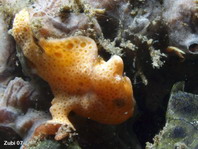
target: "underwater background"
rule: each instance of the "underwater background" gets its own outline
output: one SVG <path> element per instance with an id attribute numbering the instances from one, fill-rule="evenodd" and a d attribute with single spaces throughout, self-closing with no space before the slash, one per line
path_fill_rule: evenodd
<path id="1" fill-rule="evenodd" d="M 198 0 L 193 0 L 0 0 L 0 148 L 4 149 L 44 149 L 144 149 L 198 149 L 198 76 Z"/>

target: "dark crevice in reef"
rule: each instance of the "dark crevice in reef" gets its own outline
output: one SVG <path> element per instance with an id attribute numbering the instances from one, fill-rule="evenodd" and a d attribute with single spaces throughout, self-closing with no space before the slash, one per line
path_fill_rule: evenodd
<path id="1" fill-rule="evenodd" d="M 158 70 L 152 70 L 146 71 L 148 67 L 144 68 L 144 73 L 150 83 L 146 87 L 142 84 L 134 86 L 134 92 L 137 104 L 138 109 L 138 113 L 137 120 L 134 124 L 133 128 L 141 144 L 145 146 L 146 141 L 153 142 L 152 138 L 165 126 L 165 118 L 167 107 L 168 101 L 173 84 L 179 81 L 185 81 L 186 85 L 185 90 L 192 93 L 197 94 L 198 89 L 197 86 L 198 81 L 197 79 L 198 71 L 198 66 L 196 60 L 197 56 L 188 55 L 191 57 L 182 62 L 178 57 L 170 57 L 168 61 L 167 61 L 162 69 Z"/>
<path id="2" fill-rule="evenodd" d="M 100 25 L 105 38 L 108 39 L 114 39 L 117 35 L 117 34 L 119 27 L 119 19 L 118 21 L 115 17 L 107 15 L 107 16 L 100 17 L 98 18 L 98 22 Z"/>

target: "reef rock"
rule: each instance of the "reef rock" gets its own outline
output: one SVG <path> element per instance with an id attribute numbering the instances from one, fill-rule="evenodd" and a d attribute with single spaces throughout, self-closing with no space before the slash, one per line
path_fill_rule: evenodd
<path id="1" fill-rule="evenodd" d="M 24 139 L 24 145 L 26 141 L 30 138 L 33 133 L 35 128 L 36 128 L 41 124 L 49 119 L 49 115 L 47 113 L 33 109 L 31 104 L 37 96 L 37 92 L 33 89 L 29 83 L 21 79 L 16 77 L 15 79 L 10 81 L 8 85 L 4 90 L 3 94 L 0 101 L 0 116 L 1 114 L 0 121 L 0 128 L 6 128 L 12 130 L 18 134 L 18 135 Z"/>
<path id="2" fill-rule="evenodd" d="M 6 85 L 8 81 L 12 78 L 12 73 L 14 72 L 16 65 L 15 67 L 16 59 L 15 46 L 13 38 L 8 33 L 8 27 L 5 21 L 5 17 L 1 14 L 0 15 L 0 49 L 0 81 L 2 85 L 4 84 Z"/>
<path id="3" fill-rule="evenodd" d="M 197 25 L 196 25 L 198 21 L 197 14 L 198 14 L 197 7 L 197 1 L 195 0 L 164 0 L 164 6 L 165 10 L 163 14 L 163 18 L 166 24 L 167 24 L 169 35 L 169 41 L 171 46 L 174 46 L 182 50 L 186 53 L 197 54 L 198 50 L 198 29 Z"/>
<path id="4" fill-rule="evenodd" d="M 190 93 L 184 92 L 184 82 L 180 82 L 178 83 L 177 83 L 173 86 L 167 110 L 166 119 L 166 124 L 162 131 L 157 135 L 154 138 L 154 144 L 147 143 L 147 149 L 165 149 L 163 148 L 170 149 L 174 148 L 191 149 L 196 149 L 198 146 L 198 142 L 196 138 L 198 137 L 198 95 L 195 95 Z"/>

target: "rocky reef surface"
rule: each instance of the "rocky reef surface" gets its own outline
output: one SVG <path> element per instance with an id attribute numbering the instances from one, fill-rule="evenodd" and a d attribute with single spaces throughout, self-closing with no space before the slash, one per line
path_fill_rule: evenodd
<path id="1" fill-rule="evenodd" d="M 184 82 L 178 82 L 173 86 L 167 109 L 166 118 L 166 124 L 162 131 L 157 135 L 154 138 L 154 144 L 151 144 L 147 143 L 147 147 L 145 148 L 152 149 L 159 148 L 163 148 L 172 149 L 170 148 L 196 149 L 198 146 L 197 140 L 198 128 L 198 123 L 197 112 L 198 110 L 197 95 L 185 92 L 184 91 Z"/>
<path id="2" fill-rule="evenodd" d="M 138 149 L 145 148 L 147 142 L 152 142 L 154 137 L 164 127 L 163 131 L 155 138 L 154 144 L 147 145 L 147 147 L 163 149 L 165 144 L 170 143 L 170 148 L 174 147 L 197 148 L 196 136 L 197 126 L 191 124 L 196 118 L 197 112 L 196 95 L 192 95 L 198 93 L 197 87 L 198 79 L 198 55 L 198 4 L 197 0 L 0 0 L 0 137 L 0 148 L 53 148 L 86 149 Z M 68 138 L 58 141 L 54 140 L 54 134 L 39 138 L 32 139 L 34 135 L 35 130 L 52 118 L 49 111 L 54 95 L 47 82 L 40 78 L 33 64 L 25 57 L 20 45 L 13 39 L 13 21 L 15 17 L 20 11 L 25 9 L 28 13 L 29 17 L 33 43 L 38 43 L 40 39 L 52 40 L 54 39 L 58 40 L 65 39 L 69 37 L 86 36 L 94 40 L 98 49 L 100 57 L 107 61 L 114 55 L 118 55 L 123 59 L 124 71 L 126 76 L 131 80 L 133 87 L 133 95 L 136 101 L 135 110 L 132 117 L 123 123 L 118 125 L 108 125 L 99 123 L 71 112 L 69 117 L 72 124 L 75 126 L 76 132 Z M 179 81 L 185 81 L 186 87 L 186 92 L 171 90 L 172 86 Z M 5 141 L 16 143 L 11 145 L 4 145 Z M 176 141 L 169 141 L 170 134 L 174 137 Z M 184 107 L 178 107 L 177 104 L 186 106 Z M 186 135 L 192 132 L 195 135 Z M 194 104 L 190 103 L 186 98 L 193 102 Z M 41 50 L 41 45 L 37 44 Z M 191 116 L 193 112 L 195 117 Z M 177 111 L 177 107 L 181 109 Z M 178 112 L 181 110 L 182 114 Z"/>

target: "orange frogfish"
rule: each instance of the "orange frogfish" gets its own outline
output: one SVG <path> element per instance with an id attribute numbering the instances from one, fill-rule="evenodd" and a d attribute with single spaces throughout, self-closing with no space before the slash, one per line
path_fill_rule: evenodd
<path id="1" fill-rule="evenodd" d="M 72 111 L 77 114 L 104 124 L 118 124 L 123 122 L 132 116 L 135 103 L 133 96 L 132 84 L 129 78 L 123 75 L 123 61 L 119 56 L 113 55 L 107 62 L 98 56 L 98 50 L 95 41 L 90 38 L 83 36 L 76 36 L 59 39 L 48 38 L 48 39 L 41 38 L 36 40 L 31 29 L 30 20 L 28 11 L 25 9 L 19 12 L 15 17 L 12 30 L 12 34 L 14 38 L 24 54 L 24 55 L 31 63 L 39 76 L 43 79 L 48 82 L 54 96 L 50 110 L 53 119 L 47 122 L 49 124 L 55 124 L 66 125 L 75 130 L 73 125 L 68 118 L 69 113 Z M 56 131 L 56 140 L 62 139 Z"/>

